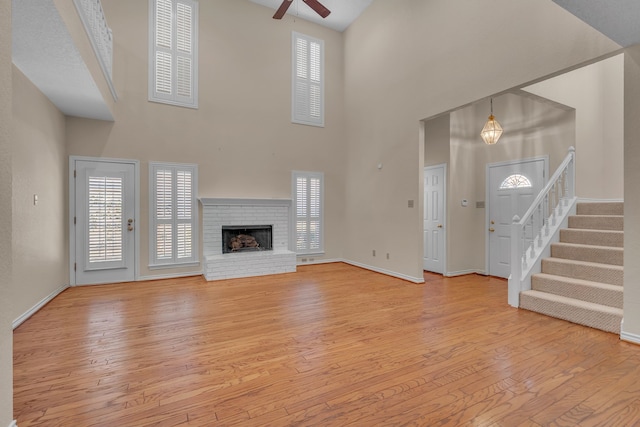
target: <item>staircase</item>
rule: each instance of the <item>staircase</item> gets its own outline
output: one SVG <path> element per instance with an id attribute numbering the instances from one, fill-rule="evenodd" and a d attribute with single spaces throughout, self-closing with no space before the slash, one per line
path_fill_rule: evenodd
<path id="1" fill-rule="evenodd" d="M 542 260 L 542 272 L 531 276 L 531 290 L 520 292 L 520 307 L 550 316 L 614 333 L 619 333 L 623 310 L 623 203 L 578 203 L 576 215 L 569 217 L 568 228 L 560 230 L 560 242 L 551 244 L 551 257 Z"/>

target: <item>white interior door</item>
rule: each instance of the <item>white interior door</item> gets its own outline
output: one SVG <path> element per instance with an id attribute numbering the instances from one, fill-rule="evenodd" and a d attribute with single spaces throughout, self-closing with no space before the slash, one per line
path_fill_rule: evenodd
<path id="1" fill-rule="evenodd" d="M 136 222 L 135 200 L 135 164 L 126 162 L 75 160 L 72 165 L 74 169 L 74 209 L 72 213 L 75 225 L 74 230 L 75 238 L 72 242 L 75 255 L 74 268 L 76 285 L 133 281 L 135 277 L 136 250 L 135 245 Z"/>
<path id="2" fill-rule="evenodd" d="M 424 251 L 423 266 L 424 270 L 443 274 L 445 269 L 445 188 L 446 164 L 424 168 Z"/>
<path id="3" fill-rule="evenodd" d="M 487 226 L 489 245 L 488 264 L 489 268 L 488 275 L 506 278 L 510 275 L 510 256 L 511 250 L 510 237 L 512 221 L 515 214 L 522 217 L 545 184 L 546 159 L 533 159 L 514 163 L 489 166 L 488 181 L 489 205 L 487 213 L 488 222 Z"/>

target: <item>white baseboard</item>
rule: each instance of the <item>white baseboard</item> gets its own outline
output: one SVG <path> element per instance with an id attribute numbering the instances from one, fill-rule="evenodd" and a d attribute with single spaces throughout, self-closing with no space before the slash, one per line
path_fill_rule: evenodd
<path id="1" fill-rule="evenodd" d="M 201 270 L 199 271 L 183 273 L 179 273 L 165 274 L 155 275 L 139 276 L 136 281 L 143 281 L 156 280 L 169 279 L 194 276 L 203 275 L 203 271 Z"/>
<path id="2" fill-rule="evenodd" d="M 15 420 L 13 420 L 12 423 L 10 423 L 8 427 L 17 427 L 17 421 Z"/>
<path id="3" fill-rule="evenodd" d="M 584 198 L 578 198 L 576 203 L 617 203 L 624 202 L 624 200 L 622 199 L 604 199 Z"/>
<path id="4" fill-rule="evenodd" d="M 636 344 L 640 344 L 640 335 L 627 332 L 624 332 L 624 318 L 621 322 L 621 330 L 620 339 L 624 341 L 630 342 Z"/>
<path id="5" fill-rule="evenodd" d="M 424 283 L 424 277 L 415 277 L 407 275 L 376 267 L 372 266 L 349 260 L 343 259 L 342 262 L 355 266 L 379 273 L 398 278 L 409 281 L 415 283 Z"/>
<path id="6" fill-rule="evenodd" d="M 467 275 L 472 274 L 487 275 L 485 271 L 481 270 L 475 270 L 471 269 L 469 270 L 463 270 L 450 272 L 446 272 L 443 276 L 448 277 L 453 277 Z"/>
<path id="7" fill-rule="evenodd" d="M 313 261 L 301 262 L 299 257 L 297 261 L 297 266 L 312 265 L 321 264 L 334 263 L 339 262 L 343 262 L 343 260 L 341 259 L 314 259 Z"/>
<path id="8" fill-rule="evenodd" d="M 12 328 L 15 329 L 38 311 L 45 305 L 52 300 L 58 295 L 70 286 L 66 284 L 60 287 L 44 298 L 27 311 L 14 320 L 12 324 Z"/>

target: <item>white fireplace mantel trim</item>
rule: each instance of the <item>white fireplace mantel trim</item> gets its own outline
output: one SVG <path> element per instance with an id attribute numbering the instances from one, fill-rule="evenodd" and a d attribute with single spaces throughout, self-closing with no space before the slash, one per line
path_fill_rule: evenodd
<path id="1" fill-rule="evenodd" d="M 203 206 L 234 206 L 238 205 L 259 206 L 292 206 L 292 199 L 267 199 L 223 198 L 201 198 L 199 199 Z"/>

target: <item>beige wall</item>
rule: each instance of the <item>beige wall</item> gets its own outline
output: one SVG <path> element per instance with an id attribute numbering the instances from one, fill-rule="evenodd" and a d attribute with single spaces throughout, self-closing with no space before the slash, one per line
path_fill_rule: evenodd
<path id="1" fill-rule="evenodd" d="M 12 328 L 12 302 L 13 298 L 12 287 L 12 272 L 11 253 L 12 231 L 12 211 L 11 207 L 12 195 L 12 174 L 10 126 L 12 113 L 11 20 L 11 0 L 0 0 L 0 426 L 8 426 L 13 419 Z"/>
<path id="2" fill-rule="evenodd" d="M 421 202 L 413 209 L 407 207 L 407 200 L 421 198 L 420 172 L 422 163 L 418 121 L 515 87 L 618 49 L 617 45 L 553 3 L 545 0 L 522 1 L 496 0 L 489 9 L 483 2 L 466 2 L 463 8 L 459 2 L 447 0 L 421 1 L 413 0 L 375 1 L 345 33 L 345 97 L 347 116 L 347 139 L 346 212 L 345 257 L 354 261 L 418 278 L 422 276 Z M 371 251 L 391 253 L 390 260 L 372 257 Z M 378 173 L 374 165 L 384 162 L 383 173 Z M 487 20 L 501 25 L 486 25 Z"/>
<path id="3" fill-rule="evenodd" d="M 14 321 L 49 295 L 69 283 L 68 260 L 68 221 L 67 212 L 68 164 L 65 145 L 65 120 L 62 114 L 17 68 L 13 66 L 13 153 L 12 157 L 13 171 L 13 243 L 12 248 L 14 297 L 12 307 Z M 38 204 L 34 206 L 34 195 L 38 195 Z"/>
<path id="4" fill-rule="evenodd" d="M 623 200 L 623 163 L 624 117 L 623 113 L 624 81 L 624 60 L 621 54 L 613 57 L 524 88 L 527 91 L 574 108 L 576 112 L 576 190 L 578 198 L 602 200 L 612 199 Z"/>
<path id="5" fill-rule="evenodd" d="M 148 161 L 197 163 L 199 168 L 199 197 L 291 198 L 291 170 L 325 172 L 325 259 L 341 258 L 342 250 L 345 154 L 344 141 L 343 62 L 342 34 L 289 16 L 281 21 L 271 19 L 273 10 L 245 1 L 230 0 L 200 1 L 199 6 L 200 19 L 199 36 L 199 110 L 147 102 L 148 0 L 103 0 L 105 12 L 114 35 L 114 79 L 119 98 L 115 108 L 115 124 L 75 118 L 67 119 L 68 153 L 72 155 L 137 159 L 141 161 L 141 276 L 186 272 L 194 269 L 148 270 Z M 325 96 L 326 128 L 292 124 L 290 119 L 291 89 L 291 30 L 323 39 L 325 43 Z"/>
<path id="6" fill-rule="evenodd" d="M 450 125 L 450 114 L 445 114 L 436 118 L 424 121 L 424 138 L 425 142 L 424 159 L 424 166 L 433 166 L 446 163 L 449 163 L 450 145 L 451 134 Z"/>
<path id="7" fill-rule="evenodd" d="M 640 264 L 638 260 L 640 256 L 640 193 L 638 189 L 640 185 L 640 125 L 640 69 L 640 44 L 625 49 L 625 71 L 624 78 L 625 86 L 624 109 L 624 182 L 625 186 L 624 197 L 624 228 L 625 232 L 624 245 L 624 322 L 621 334 L 631 334 L 635 342 L 640 342 Z"/>

